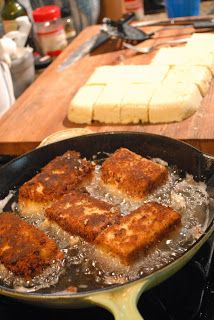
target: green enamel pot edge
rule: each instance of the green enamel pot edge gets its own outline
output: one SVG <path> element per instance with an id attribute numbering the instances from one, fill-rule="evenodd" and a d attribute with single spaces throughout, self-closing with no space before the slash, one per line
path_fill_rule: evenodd
<path id="1" fill-rule="evenodd" d="M 129 320 L 131 315 L 131 320 L 142 320 L 143 318 L 139 313 L 137 307 L 138 300 L 141 294 L 147 290 L 159 284 L 171 276 L 179 270 L 193 257 L 214 231 L 214 223 L 205 235 L 188 251 L 174 262 L 170 264 L 156 272 L 142 279 L 140 279 L 123 287 L 120 287 L 115 290 L 111 290 L 107 292 L 96 295 L 92 295 L 87 298 L 90 302 L 101 306 L 105 308 L 114 314 L 116 320 Z"/>
<path id="2" fill-rule="evenodd" d="M 67 294 L 62 292 L 54 294 L 37 294 L 39 293 L 32 294 L 19 292 L 15 292 L 11 290 L 0 288 L 0 294 L 28 303 L 49 307 L 72 308 L 81 308 L 93 305 L 98 305 L 110 311 L 114 315 L 116 320 L 130 320 L 130 313 L 132 316 L 132 320 L 141 320 L 143 319 L 139 312 L 138 313 L 137 304 L 138 300 L 141 294 L 147 290 L 159 284 L 171 276 L 184 266 L 196 253 L 214 231 L 214 224 L 212 224 L 208 231 L 193 245 L 191 249 L 175 261 L 163 268 L 144 278 L 119 286 L 111 288 L 97 290 L 87 293 Z"/>

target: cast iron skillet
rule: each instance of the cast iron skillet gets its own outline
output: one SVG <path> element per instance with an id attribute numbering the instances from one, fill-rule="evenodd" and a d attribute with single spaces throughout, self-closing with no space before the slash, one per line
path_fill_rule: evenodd
<path id="1" fill-rule="evenodd" d="M 108 133 L 93 134 L 72 138 L 51 144 L 35 150 L 24 155 L 12 161 L 0 169 L 0 199 L 4 198 L 10 190 L 19 187 L 27 180 L 31 178 L 39 169 L 56 156 L 62 154 L 69 149 L 79 151 L 81 155 L 91 159 L 97 152 L 101 152 L 99 156 L 102 158 L 105 152 L 111 153 L 120 147 L 125 147 L 137 153 L 147 157 L 157 157 L 166 161 L 171 165 L 175 165 L 184 172 L 190 173 L 197 179 L 202 179 L 206 181 L 210 195 L 214 197 L 214 158 L 204 154 L 187 144 L 165 137 L 151 134 L 120 132 L 112 132 Z M 0 286 L 0 294 L 30 303 L 52 307 L 72 308 L 83 307 L 92 304 L 97 304 L 111 311 L 117 320 L 143 320 L 136 307 L 139 296 L 142 292 L 160 283 L 173 274 L 186 264 L 208 238 L 214 230 L 214 205 L 210 200 L 210 211 L 208 227 L 205 232 L 189 250 L 175 261 L 147 276 L 123 285 L 116 285 L 103 289 L 93 290 L 81 293 L 70 293 L 60 292 L 48 294 L 38 293 L 22 293 Z"/>

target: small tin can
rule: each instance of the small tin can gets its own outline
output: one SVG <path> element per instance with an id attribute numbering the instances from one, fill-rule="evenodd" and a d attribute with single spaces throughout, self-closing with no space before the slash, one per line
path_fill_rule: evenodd
<path id="1" fill-rule="evenodd" d="M 66 35 L 64 29 L 61 19 L 60 7 L 56 5 L 48 5 L 36 9 L 32 12 L 34 23 L 34 32 L 36 37 L 36 41 L 42 54 L 47 54 L 53 57 L 58 56 L 61 52 L 67 45 Z"/>

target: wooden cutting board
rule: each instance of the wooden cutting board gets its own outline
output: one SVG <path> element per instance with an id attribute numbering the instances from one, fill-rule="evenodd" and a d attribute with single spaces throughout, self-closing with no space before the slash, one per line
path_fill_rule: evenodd
<path id="1" fill-rule="evenodd" d="M 63 130 L 67 128 L 84 127 L 88 127 L 95 132 L 114 131 L 137 131 L 160 134 L 174 138 L 183 140 L 197 147 L 207 153 L 214 154 L 214 79 L 207 95 L 204 99 L 200 108 L 197 113 L 182 122 L 157 125 L 108 125 L 94 124 L 91 126 L 84 126 L 71 124 L 67 119 L 67 109 L 72 98 L 77 91 L 85 82 L 97 66 L 105 65 L 126 64 L 145 64 L 149 63 L 157 51 L 147 54 L 137 54 L 130 50 L 121 48 L 121 44 L 114 40 L 109 41 L 91 54 L 84 57 L 62 72 L 57 71 L 59 64 L 76 48 L 81 44 L 99 31 L 99 26 L 92 26 L 85 29 L 41 75 L 37 79 L 19 98 L 6 114 L 0 120 L 0 154 L 21 154 L 36 147 L 45 137 L 59 130 Z M 194 30 L 191 28 L 174 28 L 171 30 L 159 30 L 163 27 L 147 27 L 143 30 L 147 32 L 155 31 L 154 39 L 146 40 L 141 46 L 149 46 L 152 44 L 175 38 L 188 37 Z"/>

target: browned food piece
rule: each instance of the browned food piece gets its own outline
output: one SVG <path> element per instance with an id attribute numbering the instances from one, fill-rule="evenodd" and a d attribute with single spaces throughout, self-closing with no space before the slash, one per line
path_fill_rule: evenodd
<path id="1" fill-rule="evenodd" d="M 65 292 L 76 293 L 77 291 L 77 287 L 73 286 L 71 286 L 69 287 L 64 290 Z"/>
<path id="2" fill-rule="evenodd" d="M 40 173 L 39 173 L 30 180 L 23 184 L 19 190 L 19 205 L 20 209 L 23 214 L 33 214 L 40 213 L 54 201 L 60 198 L 64 194 L 69 192 L 74 189 L 82 187 L 89 182 L 92 177 L 94 169 L 94 165 L 90 162 L 84 159 L 81 159 L 79 153 L 75 151 L 68 151 L 64 154 L 57 157 L 51 161 L 44 167 L 42 168 Z"/>
<path id="3" fill-rule="evenodd" d="M 106 159 L 102 165 L 101 176 L 102 182 L 108 186 L 113 193 L 119 191 L 127 196 L 136 199 L 140 199 L 146 196 L 166 181 L 168 174 L 168 170 L 164 166 L 154 162 L 134 153 L 126 148 L 120 148 L 113 153 L 110 157 Z"/>
<path id="4" fill-rule="evenodd" d="M 63 253 L 59 250 L 55 242 L 46 236 L 42 231 L 22 220 L 17 216 L 10 212 L 0 213 L 0 262 L 10 271 L 19 276 L 26 278 L 31 278 L 41 273 L 44 269 L 52 264 L 54 260 L 62 260 L 64 257 Z"/>
<path id="5" fill-rule="evenodd" d="M 54 205 L 46 209 L 45 213 L 49 220 L 56 222 L 61 228 L 73 235 L 77 235 L 90 242 L 94 240 L 95 238 L 102 230 L 116 222 L 120 218 L 119 210 L 115 207 L 103 201 L 96 199 L 85 193 L 73 192 L 72 193 L 64 195 L 60 200 L 54 203 Z"/>
<path id="6" fill-rule="evenodd" d="M 148 248 L 155 244 L 165 236 L 181 222 L 181 215 L 170 208 L 154 202 L 150 202 L 143 205 L 126 216 L 121 218 L 120 224 L 116 224 L 102 231 L 95 240 L 95 242 L 101 250 L 119 259 L 123 264 L 128 265 L 130 264 L 140 257 L 145 253 Z"/>

